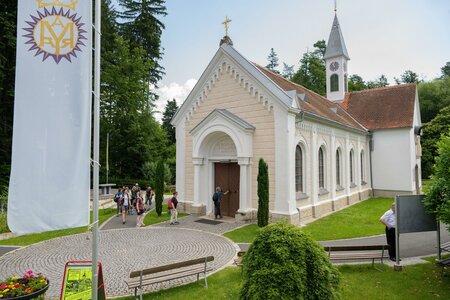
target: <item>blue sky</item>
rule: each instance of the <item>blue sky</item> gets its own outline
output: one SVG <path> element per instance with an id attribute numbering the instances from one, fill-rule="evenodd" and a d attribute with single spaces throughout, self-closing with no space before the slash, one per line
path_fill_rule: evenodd
<path id="1" fill-rule="evenodd" d="M 166 27 L 162 36 L 162 45 L 164 49 L 164 57 L 162 61 L 166 74 L 160 84 L 161 99 L 175 97 L 181 102 L 201 75 L 218 48 L 220 40 L 224 34 L 223 21 L 227 15 L 231 20 L 229 34 L 237 50 L 250 60 L 265 66 L 270 48 L 274 48 L 280 63 L 285 62 L 298 68 L 298 62 L 304 52 L 318 40 L 328 38 L 334 15 L 334 0 L 328 0 L 203 0 L 167 0 L 166 5 L 168 14 L 162 21 Z M 351 60 L 348 65 L 349 73 L 361 75 L 365 80 L 372 80 L 385 73 L 392 85 L 394 76 L 398 77 L 407 69 L 413 70 L 425 79 L 430 80 L 439 75 L 440 69 L 450 58 L 450 0 L 338 0 L 337 12 L 344 38 Z"/>

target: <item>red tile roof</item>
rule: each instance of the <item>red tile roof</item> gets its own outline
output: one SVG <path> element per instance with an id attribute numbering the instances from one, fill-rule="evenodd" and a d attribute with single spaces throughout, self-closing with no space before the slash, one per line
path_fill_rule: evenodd
<path id="1" fill-rule="evenodd" d="M 344 100 L 340 105 L 360 123 L 370 130 L 413 127 L 413 122 L 414 108 L 416 92 L 416 84 L 405 84 L 403 85 L 391 86 L 382 88 L 372 89 L 357 92 L 347 93 Z"/>
<path id="2" fill-rule="evenodd" d="M 345 126 L 349 126 L 361 130 L 365 130 L 365 128 L 360 124 L 341 107 L 339 105 L 328 100 L 324 97 L 298 84 L 292 82 L 277 74 L 276 74 L 257 64 L 254 64 L 257 68 L 277 85 L 285 91 L 290 91 L 295 90 L 299 94 L 306 94 L 306 101 L 299 100 L 300 105 L 302 110 L 341 124 Z"/>

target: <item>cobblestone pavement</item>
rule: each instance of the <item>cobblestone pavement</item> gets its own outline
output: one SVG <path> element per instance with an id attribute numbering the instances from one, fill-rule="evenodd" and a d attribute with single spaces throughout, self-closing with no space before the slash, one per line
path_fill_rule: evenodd
<path id="1" fill-rule="evenodd" d="M 233 230 L 244 225 L 245 224 L 239 224 L 235 222 L 234 218 L 230 218 L 224 217 L 224 219 L 216 220 L 222 223 L 215 225 L 200 223 L 195 221 L 202 220 L 213 220 L 208 218 L 195 216 L 193 215 L 188 216 L 177 219 L 181 223 L 177 225 L 170 225 L 169 221 L 153 225 L 151 227 L 166 227 L 173 228 L 171 227 L 180 228 L 193 229 L 216 234 L 222 234 L 229 231 Z"/>
<path id="2" fill-rule="evenodd" d="M 228 240 L 220 236 L 214 234 L 181 228 L 177 226 L 172 228 L 156 227 L 147 228 L 100 231 L 99 259 L 103 266 L 107 297 L 123 295 L 131 295 L 133 291 L 127 289 L 124 280 L 128 278 L 130 271 L 212 255 L 216 258 L 212 263 L 212 267 L 216 270 L 230 262 L 236 254 L 236 246 Z M 87 234 L 85 233 L 50 240 L 17 250 L 0 257 L 0 268 L 2 277 L 19 275 L 30 269 L 36 272 L 42 272 L 50 279 L 51 285 L 46 295 L 47 299 L 55 299 L 59 297 L 65 262 L 72 260 L 91 260 L 91 240 L 86 240 Z M 165 288 L 195 280 L 195 276 L 172 281 L 164 286 L 147 287 L 147 290 Z"/>

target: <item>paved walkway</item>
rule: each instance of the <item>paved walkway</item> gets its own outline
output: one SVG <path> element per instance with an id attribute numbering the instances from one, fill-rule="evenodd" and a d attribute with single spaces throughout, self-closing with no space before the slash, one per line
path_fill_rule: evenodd
<path id="1" fill-rule="evenodd" d="M 236 254 L 237 248 L 232 242 L 225 238 L 214 234 L 189 229 L 175 228 L 149 227 L 151 228 L 143 228 L 101 231 L 99 237 L 100 242 L 99 249 L 99 259 L 102 263 L 104 272 L 106 291 L 108 297 L 124 295 L 131 295 L 131 291 L 127 289 L 123 279 L 128 278 L 130 271 L 137 270 L 144 268 L 212 255 L 216 258 L 211 264 L 215 270 L 229 263 Z M 20 249 L 6 254 L 0 258 L 0 268 L 2 277 L 11 275 L 22 274 L 26 270 L 31 269 L 37 272 L 43 272 L 49 279 L 51 284 L 45 298 L 54 299 L 59 297 L 65 262 L 69 260 L 91 260 L 91 241 L 86 239 L 87 233 L 70 236 L 61 237 Z M 166 288 L 196 279 L 195 276 L 172 281 L 164 286 Z M 161 286 L 153 286 L 155 290 Z"/>
<path id="2" fill-rule="evenodd" d="M 113 217 L 102 226 L 100 233 L 99 259 L 103 264 L 106 292 L 108 297 L 130 295 L 131 291 L 127 289 L 123 281 L 128 277 L 130 271 L 179 261 L 211 255 L 215 257 L 212 267 L 216 270 L 231 262 L 240 246 L 245 249 L 249 245 L 243 244 L 238 245 L 219 235 L 243 225 L 236 224 L 233 218 L 225 218 L 217 221 L 203 217 L 198 217 L 191 215 L 179 219 L 180 225 L 170 225 L 166 222 L 143 228 L 135 228 L 136 222 L 136 216 L 127 216 L 127 224 L 122 224 L 121 217 Z M 52 283 L 46 297 L 50 299 L 57 299 L 59 295 L 65 262 L 69 260 L 91 260 L 91 241 L 86 239 L 89 236 L 85 233 L 71 236 L 62 237 L 14 250 L 0 257 L 0 268 L 2 277 L 19 274 L 29 269 L 46 274 Z M 436 232 L 424 232 L 400 235 L 401 257 L 405 258 L 402 263 L 418 262 L 411 257 L 431 255 L 436 254 Z M 343 240 L 320 242 L 325 245 L 356 245 L 385 243 L 384 235 L 371 237 Z M 164 284 L 164 288 L 181 284 L 196 279 L 192 277 L 173 281 L 168 284 Z M 450 241 L 450 234 L 442 225 L 441 236 L 442 242 Z M 152 289 L 158 289 L 163 286 L 153 286 Z"/>

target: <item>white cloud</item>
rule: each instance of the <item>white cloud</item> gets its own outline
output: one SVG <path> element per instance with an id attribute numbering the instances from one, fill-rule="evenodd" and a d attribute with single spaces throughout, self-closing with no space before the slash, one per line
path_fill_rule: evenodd
<path id="1" fill-rule="evenodd" d="M 155 114 L 155 118 L 159 121 L 161 121 L 162 115 L 163 112 L 168 100 L 175 99 L 179 107 L 185 100 L 197 82 L 197 79 L 191 78 L 181 85 L 175 82 L 169 83 L 171 84 L 161 86 L 153 91 L 160 97 L 156 102 L 156 106 L 155 111 L 159 111 L 160 113 Z"/>

